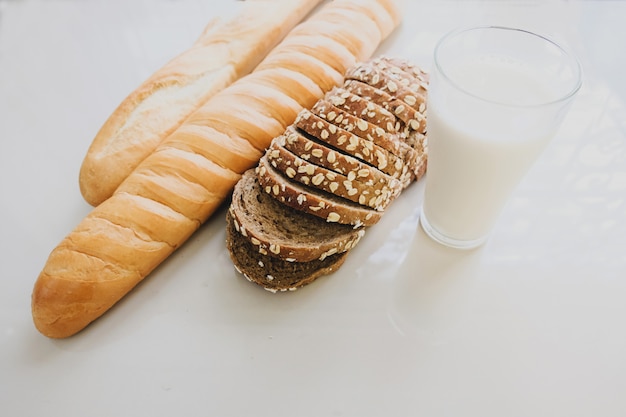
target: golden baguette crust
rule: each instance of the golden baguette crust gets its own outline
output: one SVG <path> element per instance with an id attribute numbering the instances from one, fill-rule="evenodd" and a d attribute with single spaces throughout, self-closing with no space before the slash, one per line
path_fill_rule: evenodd
<path id="1" fill-rule="evenodd" d="M 137 165 L 151 153 L 163 139 L 173 132 L 186 118 L 210 97 L 253 69 L 280 40 L 322 0 L 258 0 L 242 2 L 241 11 L 229 21 L 224 22 L 212 21 L 192 47 L 180 54 L 156 72 L 127 97 L 122 102 L 110 116 L 95 137 L 84 159 L 79 176 L 80 189 L 86 201 L 95 206 L 108 198 Z"/>
<path id="2" fill-rule="evenodd" d="M 113 195 L 93 211 L 54 249 L 35 284 L 32 296 L 32 312 L 35 325 L 42 334 L 56 338 L 72 336 L 99 317 L 127 293 L 192 234 L 225 200 L 255 154 L 252 148 L 261 149 L 268 146 L 275 135 L 271 130 L 286 122 L 288 117 L 282 117 L 282 122 L 268 122 L 273 111 L 282 105 L 281 114 L 289 114 L 301 88 L 290 92 L 276 85 L 276 91 L 288 97 L 279 101 L 270 97 L 263 108 L 258 102 L 249 102 L 238 109 L 238 114 L 244 114 L 260 126 L 248 146 L 242 146 L 246 132 L 236 132 L 216 121 L 216 114 L 229 119 L 230 125 L 242 119 L 226 114 L 213 103 L 236 101 L 230 94 L 240 97 L 245 91 L 254 96 L 260 86 L 267 87 L 281 80 L 266 75 L 261 78 L 252 74 L 241 78 L 231 86 L 219 92 L 191 115 L 179 129 L 167 138 L 126 178 Z M 377 46 L 361 40 L 368 37 L 362 32 L 374 24 L 368 14 L 357 8 L 344 25 L 325 25 L 324 14 L 318 13 L 305 23 L 308 28 L 323 27 L 331 31 L 318 35 L 333 39 L 341 39 L 350 44 L 354 53 L 351 65 L 371 54 Z M 312 81 L 316 76 L 314 67 L 302 67 L 291 69 Z M 322 10 L 332 9 L 351 0 L 339 0 L 328 3 Z M 230 156 L 219 157 L 215 155 L 216 144 L 229 151 Z M 341 59 L 328 50 L 326 66 Z M 279 46 L 267 57 L 271 61 L 273 54 L 286 55 Z M 135 212 L 127 207 L 129 201 L 141 205 Z M 295 77 L 288 77 L 302 87 L 308 85 Z M 239 142 L 233 147 L 223 142 L 232 138 Z M 245 149 L 241 160 L 236 157 L 238 149 Z M 326 91 L 320 85 L 318 100 Z M 223 126 L 228 132 L 220 131 Z M 256 161 L 246 168 L 255 166 Z M 274 71 L 268 68 L 260 71 Z"/>
<path id="3" fill-rule="evenodd" d="M 258 69 L 248 76 L 249 81 L 253 80 L 258 86 L 267 86 L 292 96 L 299 103 L 301 107 L 307 108 L 314 104 L 320 96 L 324 95 L 324 90 L 310 78 L 300 72 L 284 68 L 277 67 L 263 70 Z"/>

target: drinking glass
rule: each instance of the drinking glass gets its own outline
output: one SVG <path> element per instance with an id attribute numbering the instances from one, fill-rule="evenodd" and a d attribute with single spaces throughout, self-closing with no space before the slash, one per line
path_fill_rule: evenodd
<path id="1" fill-rule="evenodd" d="M 512 191 L 555 134 L 581 84 L 581 68 L 578 60 L 555 42 L 529 31 L 508 27 L 488 26 L 457 30 L 443 37 L 436 46 L 428 100 L 428 169 L 424 199 L 420 220 L 423 230 L 434 240 L 447 246 L 465 249 L 475 248 L 485 242 Z"/>

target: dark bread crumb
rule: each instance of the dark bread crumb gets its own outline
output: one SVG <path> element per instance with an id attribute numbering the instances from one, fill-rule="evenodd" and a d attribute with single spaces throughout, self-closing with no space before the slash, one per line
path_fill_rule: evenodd
<path id="1" fill-rule="evenodd" d="M 247 170 L 235 187 L 229 211 L 233 219 L 234 226 L 238 232 L 250 241 L 255 252 L 293 262 L 307 262 L 316 259 L 322 259 L 333 254 L 350 250 L 360 239 L 364 233 L 364 229 L 327 221 L 318 217 L 296 210 L 282 203 L 266 193 L 261 189 L 258 178 L 254 169 Z"/>
<path id="2" fill-rule="evenodd" d="M 342 265 L 347 255 L 347 251 L 329 256 L 322 260 L 315 260 L 307 262 L 290 262 L 274 257 L 260 254 L 253 244 L 236 230 L 233 218 L 228 211 L 227 216 L 227 226 L 226 241 L 230 256 L 237 271 L 250 281 L 255 283 L 272 292 L 285 291 L 291 291 L 308 284 L 321 276 L 332 273 Z"/>

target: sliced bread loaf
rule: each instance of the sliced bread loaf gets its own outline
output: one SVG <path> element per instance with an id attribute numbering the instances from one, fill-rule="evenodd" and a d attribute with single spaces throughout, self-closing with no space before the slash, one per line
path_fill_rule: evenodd
<path id="1" fill-rule="evenodd" d="M 236 269 L 248 279 L 273 292 L 293 290 L 341 267 L 347 253 L 359 242 L 367 227 L 376 224 L 389 204 L 412 182 L 423 175 L 426 168 L 425 103 L 418 101 L 425 98 L 427 79 L 420 69 L 400 60 L 379 59 L 357 65 L 349 70 L 342 86 L 333 89 L 311 107 L 300 112 L 294 123 L 274 138 L 254 171 L 247 171 L 235 188 L 227 219 L 227 244 Z"/>

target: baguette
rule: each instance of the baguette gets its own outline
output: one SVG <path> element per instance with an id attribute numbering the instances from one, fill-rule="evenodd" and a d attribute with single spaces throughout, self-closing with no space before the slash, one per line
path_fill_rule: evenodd
<path id="1" fill-rule="evenodd" d="M 301 78 L 315 79 L 317 75 L 313 67 L 290 68 L 286 73 L 282 67 L 261 67 L 217 94 L 198 109 L 175 131 L 170 135 L 125 179 L 112 196 L 92 211 L 53 251 L 34 285 L 32 297 L 32 313 L 35 326 L 44 335 L 55 338 L 68 337 L 78 332 L 103 314 L 140 282 L 161 262 L 182 244 L 224 202 L 243 173 L 259 161 L 250 162 L 292 121 L 283 116 L 280 123 L 269 115 L 282 105 L 281 114 L 288 114 L 302 88 L 291 91 L 278 85 L 283 74 L 301 73 Z M 298 27 L 308 36 L 322 36 L 344 45 L 350 44 L 352 53 L 351 65 L 370 56 L 378 45 L 361 41 L 373 21 L 366 7 L 368 2 L 356 0 L 336 0 L 325 5 L 321 10 Z M 215 103 L 234 102 L 244 94 L 255 96 L 268 93 L 263 100 L 241 104 L 236 110 L 250 118 L 244 125 L 234 127 L 235 115 L 224 113 Z M 351 17 L 344 25 L 330 24 L 325 16 L 332 15 L 332 10 L 351 4 Z M 275 55 L 285 60 L 290 56 L 278 45 L 264 61 L 276 63 Z M 335 65 L 341 58 L 332 52 L 341 48 L 329 48 L 324 56 Z M 307 84 L 296 77 L 288 77 L 298 86 L 306 88 Z M 217 115 L 230 121 L 229 125 L 217 123 Z M 273 84 L 277 84 L 270 95 L 266 89 Z M 318 99 L 326 92 L 320 85 Z M 247 122 L 261 120 L 261 124 L 256 126 Z M 382 32 L 378 31 L 375 39 L 382 40 Z M 279 93 L 285 96 L 280 101 L 275 98 Z M 293 50 L 295 43 L 290 41 L 289 48 Z M 306 51 L 308 42 L 300 46 Z M 238 159 L 238 152 L 246 155 Z M 257 71 L 265 75 L 259 78 Z M 275 70 L 277 76 L 269 76 Z"/>
<path id="2" fill-rule="evenodd" d="M 141 161 L 145 158 L 194 111 L 216 93 L 253 69 L 280 40 L 322 0 L 255 0 L 243 2 L 240 11 L 229 21 L 212 21 L 191 48 L 177 56 L 147 79 L 120 104 L 100 129 L 88 150 L 81 167 L 79 177 L 80 190 L 86 201 L 95 206 L 111 196 L 119 185 Z"/>

